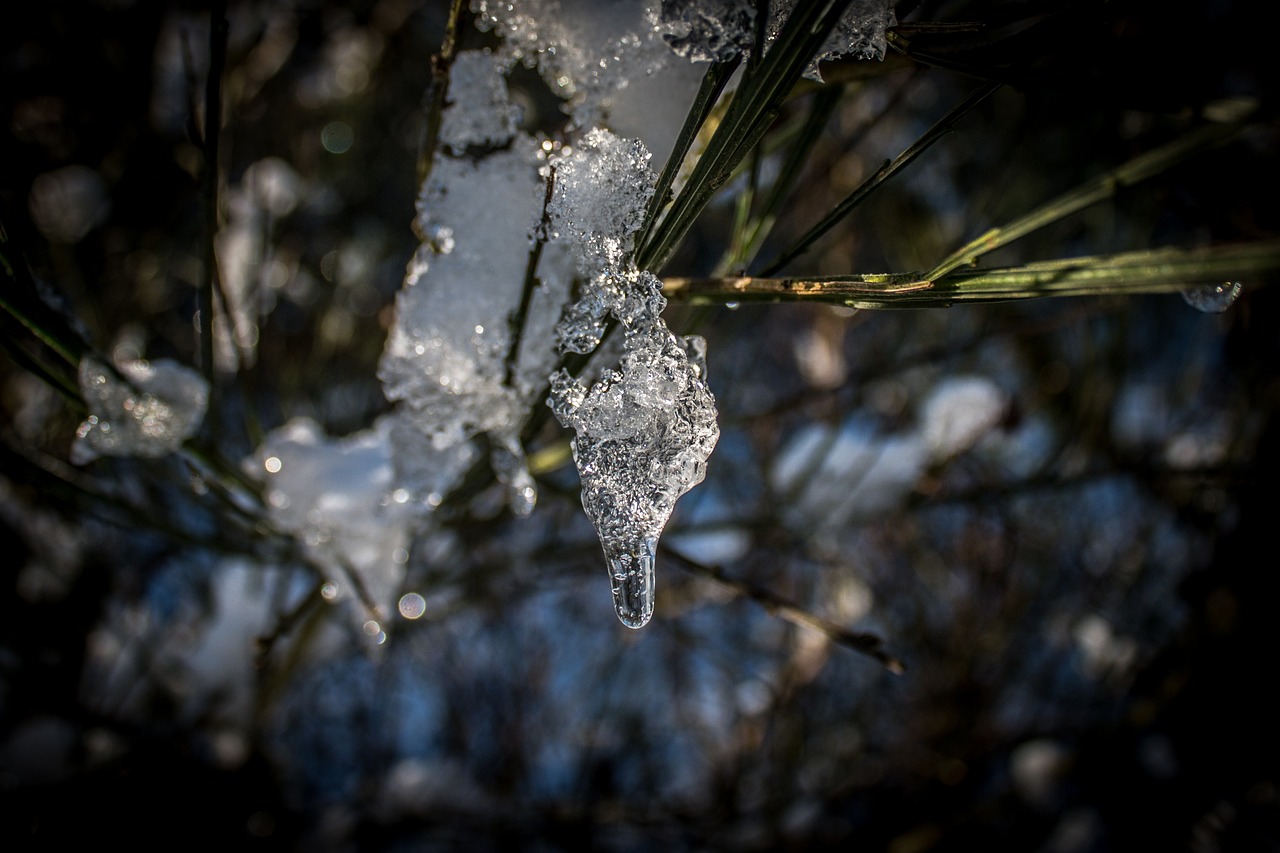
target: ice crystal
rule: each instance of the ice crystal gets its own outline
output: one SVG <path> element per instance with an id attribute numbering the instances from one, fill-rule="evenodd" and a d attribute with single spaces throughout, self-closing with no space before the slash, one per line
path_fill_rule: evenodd
<path id="1" fill-rule="evenodd" d="M 117 371 L 88 355 L 80 362 L 79 373 L 80 390 L 89 410 L 89 416 L 78 429 L 71 453 L 73 463 L 83 464 L 103 455 L 157 457 L 173 452 L 198 429 L 207 408 L 208 384 L 197 372 L 170 360 L 132 360 L 119 362 Z"/>
<path id="2" fill-rule="evenodd" d="M 699 60 L 726 60 L 739 53 L 750 54 L 755 36 L 755 3 L 750 0 L 662 0 L 659 29 L 667 42 L 677 54 Z M 896 22 L 890 0 L 852 0 L 835 28 L 804 73 L 807 78 L 821 81 L 817 63 L 848 56 L 859 59 L 883 59 L 886 46 L 885 31 Z M 771 0 L 765 34 L 765 50 L 773 43 L 797 4 L 797 0 Z"/>
<path id="3" fill-rule="evenodd" d="M 869 59 L 882 60 L 886 49 L 886 30 L 897 23 L 891 0 L 853 0 L 820 52 L 817 61 L 826 61 L 847 56 L 859 59 Z M 804 74 L 811 79 L 821 80 L 815 60 Z"/>
<path id="4" fill-rule="evenodd" d="M 634 309 L 626 329 L 621 362 L 616 370 L 606 370 L 590 389 L 562 370 L 553 377 L 550 404 L 559 422 L 577 432 L 571 444 L 582 482 L 582 503 L 598 533 L 608 564 L 617 614 L 627 627 L 641 628 L 652 616 L 654 599 L 654 565 L 657 542 L 677 499 L 705 477 L 706 461 L 719 437 L 714 401 L 705 379 L 700 338 L 679 338 L 666 329 L 658 314 L 664 304 L 656 277 L 644 272 L 636 276 L 638 290 L 647 291 L 648 297 L 629 300 Z"/>
<path id="5" fill-rule="evenodd" d="M 619 266 L 630 250 L 633 236 L 642 224 L 646 206 L 654 191 L 656 176 L 649 167 L 650 153 L 639 139 L 623 139 L 602 128 L 593 128 L 570 154 L 556 161 L 555 191 L 549 210 L 555 225 L 575 246 L 579 254 L 579 265 L 583 272 L 591 273 L 603 268 Z"/>
<path id="6" fill-rule="evenodd" d="M 697 61 L 726 60 L 750 50 L 755 26 L 756 9 L 754 0 L 662 0 L 660 10 L 660 26 L 663 38 L 675 53 Z"/>

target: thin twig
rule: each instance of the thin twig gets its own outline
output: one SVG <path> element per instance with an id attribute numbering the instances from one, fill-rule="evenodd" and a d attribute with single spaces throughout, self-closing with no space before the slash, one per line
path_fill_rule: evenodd
<path id="1" fill-rule="evenodd" d="M 213 334 L 215 287 L 219 287 L 215 246 L 215 240 L 219 224 L 219 147 L 222 103 L 221 94 L 222 77 L 226 62 L 227 44 L 229 26 L 226 17 L 227 0 L 215 0 L 210 13 L 210 62 L 205 91 L 205 117 L 202 140 L 204 163 L 203 179 L 205 232 L 203 251 L 205 278 L 200 294 L 201 365 L 209 385 L 210 402 L 212 407 L 216 387 Z"/>
<path id="2" fill-rule="evenodd" d="M 902 661 L 885 650 L 882 638 L 869 633 L 852 631 L 811 612 L 769 589 L 751 582 L 729 577 L 721 567 L 703 564 L 660 544 L 660 551 L 666 556 L 672 557 L 683 567 L 690 572 L 710 579 L 759 604 L 778 617 L 793 624 L 822 633 L 835 643 L 875 659 L 891 672 L 900 674 L 906 671 Z"/>
<path id="3" fill-rule="evenodd" d="M 301 618 L 320 606 L 324 601 L 321 584 L 316 584 L 310 593 L 306 595 L 289 611 L 280 615 L 276 620 L 271 631 L 256 638 L 255 647 L 255 663 L 258 669 L 264 669 L 268 659 L 276 644 L 299 622 Z"/>
<path id="4" fill-rule="evenodd" d="M 417 166 L 417 175 L 419 187 L 425 182 L 431 171 L 437 146 L 449 84 L 449 77 L 456 50 L 460 18 L 465 0 L 452 0 L 440 52 L 431 57 L 431 76 L 428 88 L 425 129 Z"/>
<path id="5" fill-rule="evenodd" d="M 541 216 L 539 223 L 534 232 L 534 243 L 529 252 L 524 278 L 520 303 L 516 311 L 509 319 L 511 341 L 505 360 L 505 384 L 514 388 L 520 348 L 534 291 L 540 282 L 536 275 L 544 245 L 549 238 L 550 218 L 549 210 L 554 191 L 556 170 L 552 164 L 547 178 Z"/>
<path id="6" fill-rule="evenodd" d="M 90 346 L 64 317 L 40 297 L 40 288 L 28 265 L 20 248 L 12 241 L 0 218 L 0 263 L 7 286 L 0 288 L 0 308 L 28 330 L 32 336 L 73 369 L 78 369 L 79 362 Z"/>

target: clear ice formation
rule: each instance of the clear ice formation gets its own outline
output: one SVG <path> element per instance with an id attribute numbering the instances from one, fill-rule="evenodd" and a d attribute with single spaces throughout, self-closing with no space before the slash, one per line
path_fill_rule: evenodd
<path id="1" fill-rule="evenodd" d="M 723 61 L 751 50 L 756 16 L 756 3 L 752 0 L 661 0 L 659 22 L 665 41 L 676 54 L 697 61 Z"/>
<path id="2" fill-rule="evenodd" d="M 557 239 L 564 239 L 577 257 L 579 271 L 585 278 L 578 301 L 569 307 L 556 331 L 562 351 L 588 353 L 598 347 L 610 317 L 622 327 L 624 337 L 620 365 L 604 371 L 590 389 L 562 369 L 553 375 L 549 403 L 561 424 L 576 431 L 571 448 L 582 481 L 582 505 L 597 531 L 608 565 L 617 616 L 631 629 L 646 625 L 654 610 L 656 545 L 678 498 L 705 477 L 705 464 L 718 438 L 714 400 L 705 381 L 705 345 L 701 338 L 678 338 L 668 330 L 660 315 L 665 305 L 660 282 L 652 273 L 636 270 L 629 257 L 655 182 L 644 143 L 596 128 L 589 132 L 574 151 L 555 160 L 556 184 L 549 210 Z"/>
<path id="3" fill-rule="evenodd" d="M 678 55 L 697 60 L 726 60 L 740 53 L 750 53 L 755 35 L 755 0 L 662 0 L 658 19 L 663 38 Z M 891 0 L 853 0 L 821 50 L 804 72 L 805 77 L 821 82 L 817 63 L 847 56 L 862 59 L 883 59 L 886 47 L 885 30 L 896 23 Z M 798 0 L 770 0 L 770 14 L 765 30 L 765 48 L 773 43 Z"/>
<path id="4" fill-rule="evenodd" d="M 207 409 L 208 385 L 199 373 L 171 360 L 131 360 L 118 363 L 118 372 L 92 356 L 82 358 L 79 368 L 80 390 L 90 414 L 78 429 L 71 450 L 71 461 L 75 464 L 85 464 L 102 455 L 160 457 L 175 451 L 199 428 Z"/>
<path id="5" fill-rule="evenodd" d="M 817 81 L 821 81 L 817 63 L 847 56 L 859 59 L 869 59 L 882 60 L 887 46 L 885 31 L 896 24 L 892 0 L 853 0 L 815 60 L 806 70 L 804 76 Z M 773 0 L 774 7 L 785 6 L 789 12 L 798 0 Z"/>
<path id="6" fill-rule="evenodd" d="M 657 278 L 644 272 L 633 274 L 629 296 L 615 315 L 625 329 L 622 358 L 617 370 L 607 369 L 590 389 L 563 370 L 553 375 L 550 404 L 559 422 L 577 431 L 571 445 L 582 483 L 582 503 L 600 538 L 608 566 L 617 615 L 626 626 L 639 629 L 653 614 L 655 553 L 658 539 L 679 497 L 704 479 L 707 460 L 719 436 L 714 400 L 705 381 L 704 345 L 700 338 L 679 338 L 668 330 L 658 314 L 665 305 Z"/>
<path id="7" fill-rule="evenodd" d="M 1182 291 L 1183 299 L 1193 308 L 1204 313 L 1223 313 L 1236 301 L 1242 290 L 1242 284 L 1238 281 L 1227 281 L 1222 283 L 1201 285 Z"/>

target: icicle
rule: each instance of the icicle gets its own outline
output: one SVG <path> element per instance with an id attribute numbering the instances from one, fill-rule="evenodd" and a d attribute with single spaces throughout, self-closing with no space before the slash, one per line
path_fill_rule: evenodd
<path id="1" fill-rule="evenodd" d="M 549 403 L 560 423 L 577 431 L 571 445 L 582 482 L 582 503 L 599 536 L 607 560 L 618 618 L 630 628 L 642 627 L 652 615 L 656 545 L 678 498 L 704 478 L 707 460 L 719 437 L 714 400 L 705 380 L 704 344 L 697 338 L 676 338 L 658 316 L 664 304 L 656 277 L 640 272 L 614 313 L 626 329 L 619 370 L 606 370 L 589 390 L 562 370 L 553 377 Z"/>
<path id="2" fill-rule="evenodd" d="M 638 540 L 610 542 L 605 548 L 606 558 L 611 578 L 616 613 L 623 624 L 632 629 L 643 627 L 652 618 L 655 598 L 655 559 L 657 543 L 656 537 Z"/>

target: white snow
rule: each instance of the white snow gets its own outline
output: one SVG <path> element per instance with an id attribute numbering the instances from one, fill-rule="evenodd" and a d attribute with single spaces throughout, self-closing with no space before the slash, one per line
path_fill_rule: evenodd
<path id="1" fill-rule="evenodd" d="M 454 107 L 446 110 L 442 118 L 439 142 L 455 154 L 463 154 L 468 146 L 499 146 L 511 140 L 516 132 L 521 111 L 510 103 L 502 69 L 487 51 L 462 51 L 457 54 L 450 69 L 448 100 Z"/>
<path id="2" fill-rule="evenodd" d="M 947 460 L 971 449 L 998 424 L 1008 407 L 1008 397 L 988 378 L 977 376 L 962 376 L 943 379 L 932 388 L 921 405 L 917 424 L 897 434 L 884 434 L 863 420 L 855 420 L 841 428 L 813 424 L 798 432 L 782 450 L 771 474 L 775 489 L 787 498 L 783 516 L 797 529 L 834 531 L 852 522 L 880 516 L 901 507 L 930 466 Z"/>
<path id="3" fill-rule="evenodd" d="M 195 371 L 168 359 L 149 361 L 141 359 L 120 361 L 115 371 L 91 355 L 80 362 L 79 375 L 80 390 L 90 414 L 78 429 L 71 450 L 71 461 L 76 464 L 84 464 L 102 455 L 157 457 L 173 452 L 200 427 L 208 402 L 208 383 Z"/>
<path id="4" fill-rule="evenodd" d="M 454 484 L 477 453 L 469 444 L 460 444 L 446 450 L 435 450 L 403 415 L 394 413 L 380 417 L 371 428 L 343 438 L 329 438 L 315 421 L 296 418 L 270 434 L 255 455 L 255 471 L 266 483 L 265 499 L 269 518 L 277 530 L 294 535 L 304 546 L 311 558 L 340 582 L 353 572 L 381 614 L 393 613 L 412 535 L 425 515 Z"/>

